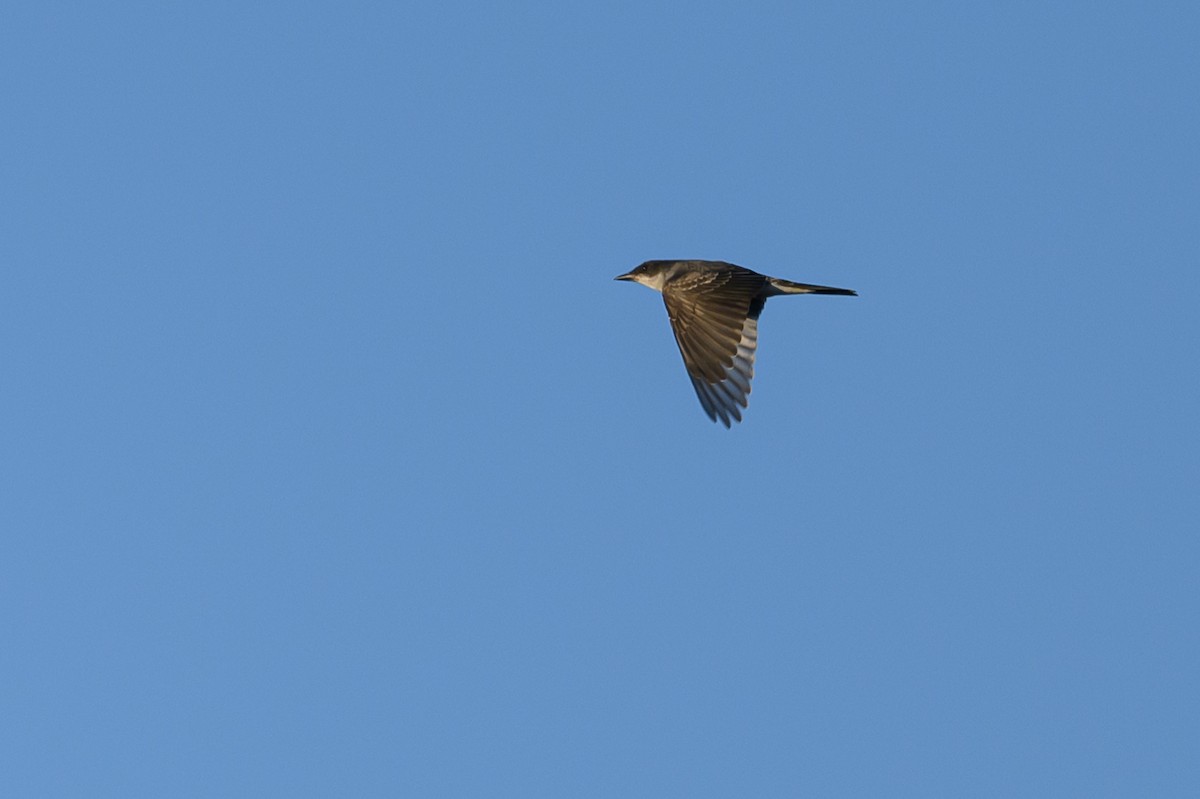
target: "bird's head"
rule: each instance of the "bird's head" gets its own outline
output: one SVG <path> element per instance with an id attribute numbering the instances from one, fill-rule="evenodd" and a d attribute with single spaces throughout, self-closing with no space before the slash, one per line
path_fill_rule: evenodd
<path id="1" fill-rule="evenodd" d="M 652 260 L 643 263 L 629 272 L 618 276 L 613 279 L 618 280 L 633 281 L 661 292 L 668 267 L 675 262 L 669 261 L 656 261 Z"/>

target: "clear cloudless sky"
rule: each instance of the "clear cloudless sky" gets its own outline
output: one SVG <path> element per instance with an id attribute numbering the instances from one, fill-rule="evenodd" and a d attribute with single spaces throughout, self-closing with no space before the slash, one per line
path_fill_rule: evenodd
<path id="1" fill-rule="evenodd" d="M 560 3 L 16 3 L 0 14 L 0 792 L 13 797 L 411 796 L 415 797 L 1200 796 L 1200 14 L 1196 3 Z M 658 295 L 611 278 L 650 258 L 725 259 L 777 277 L 858 289 L 860 297 L 785 297 L 766 305 L 751 406 L 731 431 L 707 420 L 688 381 Z"/>

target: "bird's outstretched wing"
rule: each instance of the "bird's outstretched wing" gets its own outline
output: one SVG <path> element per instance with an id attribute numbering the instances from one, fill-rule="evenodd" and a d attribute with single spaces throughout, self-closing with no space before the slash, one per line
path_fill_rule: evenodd
<path id="1" fill-rule="evenodd" d="M 700 403 L 710 418 L 729 427 L 732 420 L 741 421 L 741 409 L 748 405 L 757 341 L 757 320 L 764 303 L 763 291 L 766 280 L 762 275 L 736 267 L 732 270 L 696 272 L 683 275 L 667 284 L 662 291 L 674 334 Z"/>

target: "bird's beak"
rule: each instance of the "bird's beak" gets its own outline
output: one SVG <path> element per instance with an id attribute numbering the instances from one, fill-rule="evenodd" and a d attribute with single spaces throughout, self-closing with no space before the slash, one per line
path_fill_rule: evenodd
<path id="1" fill-rule="evenodd" d="M 624 273 L 626 274 L 619 275 L 614 278 L 614 280 L 618 280 L 629 281 L 634 280 L 632 273 Z"/>

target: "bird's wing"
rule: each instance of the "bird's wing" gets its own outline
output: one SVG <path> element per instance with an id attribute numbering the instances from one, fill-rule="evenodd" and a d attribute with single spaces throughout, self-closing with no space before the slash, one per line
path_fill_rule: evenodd
<path id="1" fill-rule="evenodd" d="M 747 406 L 757 342 L 757 320 L 765 301 L 761 293 L 766 279 L 748 269 L 717 272 L 700 272 L 682 275 L 664 286 L 663 295 L 674 333 L 688 372 L 703 408 L 713 421 L 719 420 L 728 428 L 731 420 L 741 421 L 741 409 Z"/>

